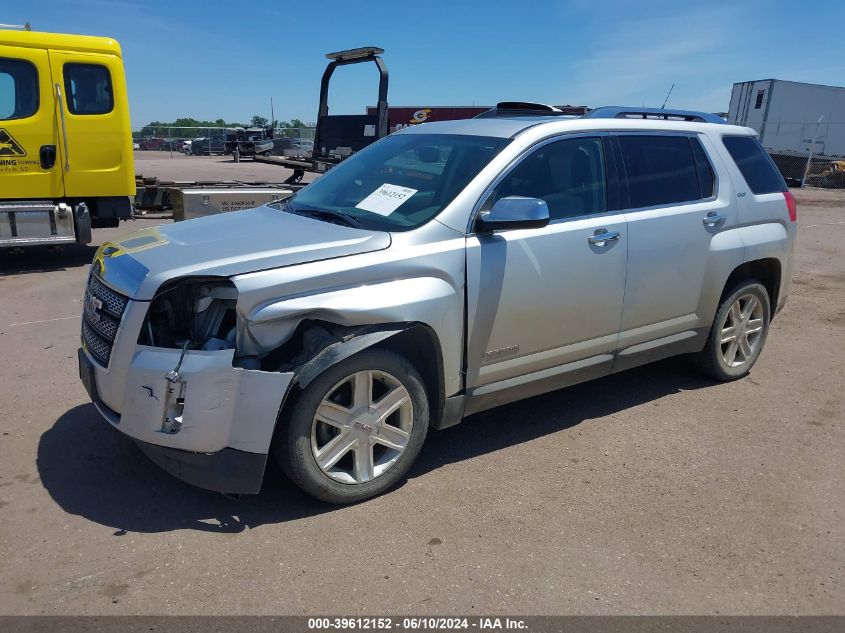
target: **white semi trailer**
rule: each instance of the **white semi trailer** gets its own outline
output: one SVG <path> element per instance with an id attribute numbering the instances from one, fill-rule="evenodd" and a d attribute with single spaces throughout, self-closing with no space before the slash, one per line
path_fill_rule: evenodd
<path id="1" fill-rule="evenodd" d="M 773 154 L 806 155 L 811 151 L 816 156 L 833 158 L 845 156 L 845 87 L 838 87 L 772 79 L 741 82 L 733 85 L 729 110 L 728 123 L 752 127 L 758 131 L 762 145 Z"/>

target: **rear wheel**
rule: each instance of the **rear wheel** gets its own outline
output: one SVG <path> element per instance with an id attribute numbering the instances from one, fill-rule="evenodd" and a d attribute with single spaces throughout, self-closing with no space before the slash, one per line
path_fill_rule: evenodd
<path id="1" fill-rule="evenodd" d="M 429 407 L 424 386 L 417 370 L 402 356 L 383 350 L 367 350 L 329 368 L 309 385 L 283 414 L 274 447 L 275 457 L 286 475 L 304 491 L 321 500 L 333 503 L 354 503 L 382 493 L 397 483 L 405 475 L 420 451 L 428 430 Z"/>
<path id="2" fill-rule="evenodd" d="M 730 381 L 747 375 L 759 357 L 766 340 L 771 316 L 769 295 L 765 287 L 754 281 L 745 281 L 736 286 L 733 291 L 724 297 L 717 312 L 705 348 L 696 356 L 701 368 L 708 376 L 721 381 Z"/>

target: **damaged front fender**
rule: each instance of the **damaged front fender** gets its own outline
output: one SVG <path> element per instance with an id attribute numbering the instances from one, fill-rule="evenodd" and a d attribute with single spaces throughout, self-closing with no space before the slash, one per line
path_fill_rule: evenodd
<path id="1" fill-rule="evenodd" d="M 414 325 L 424 324 L 434 332 L 436 341 L 446 349 L 461 350 L 462 332 L 462 306 L 459 293 L 452 284 L 442 278 L 422 276 L 414 278 L 395 280 L 283 298 L 252 304 L 245 301 L 242 293 L 239 309 L 237 341 L 238 355 L 263 358 L 291 340 L 298 327 L 307 321 L 321 322 L 343 328 L 361 340 L 345 342 L 344 355 L 350 355 Z M 438 349 L 437 356 L 444 359 L 444 378 L 447 392 L 456 392 L 460 387 L 459 354 L 444 354 Z M 315 363 L 301 369 L 300 381 L 313 378 L 311 373 Z M 341 351 L 340 346 L 329 349 L 316 349 L 326 358 Z"/>
<path id="2" fill-rule="evenodd" d="M 349 332 L 339 340 L 329 342 L 304 363 L 294 368 L 294 381 L 300 388 L 304 389 L 327 368 L 357 353 L 388 339 L 393 336 L 410 328 L 415 324 L 401 324 L 383 327 L 375 326 L 355 329 Z"/>

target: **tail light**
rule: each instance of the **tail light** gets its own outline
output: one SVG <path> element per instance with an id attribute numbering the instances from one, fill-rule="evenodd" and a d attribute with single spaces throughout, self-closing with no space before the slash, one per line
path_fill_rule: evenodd
<path id="1" fill-rule="evenodd" d="M 784 197 L 788 208 L 789 218 L 791 222 L 797 222 L 797 203 L 796 199 L 791 192 L 787 190 L 783 192 Z"/>

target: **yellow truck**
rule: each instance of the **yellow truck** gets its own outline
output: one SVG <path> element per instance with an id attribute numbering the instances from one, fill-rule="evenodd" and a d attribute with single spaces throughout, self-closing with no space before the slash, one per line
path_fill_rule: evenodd
<path id="1" fill-rule="evenodd" d="M 0 30 L 0 248 L 69 243 L 90 243 L 92 227 L 113 227 L 131 215 L 131 199 L 135 194 L 133 149 L 124 68 L 119 43 L 109 38 L 25 31 Z"/>

